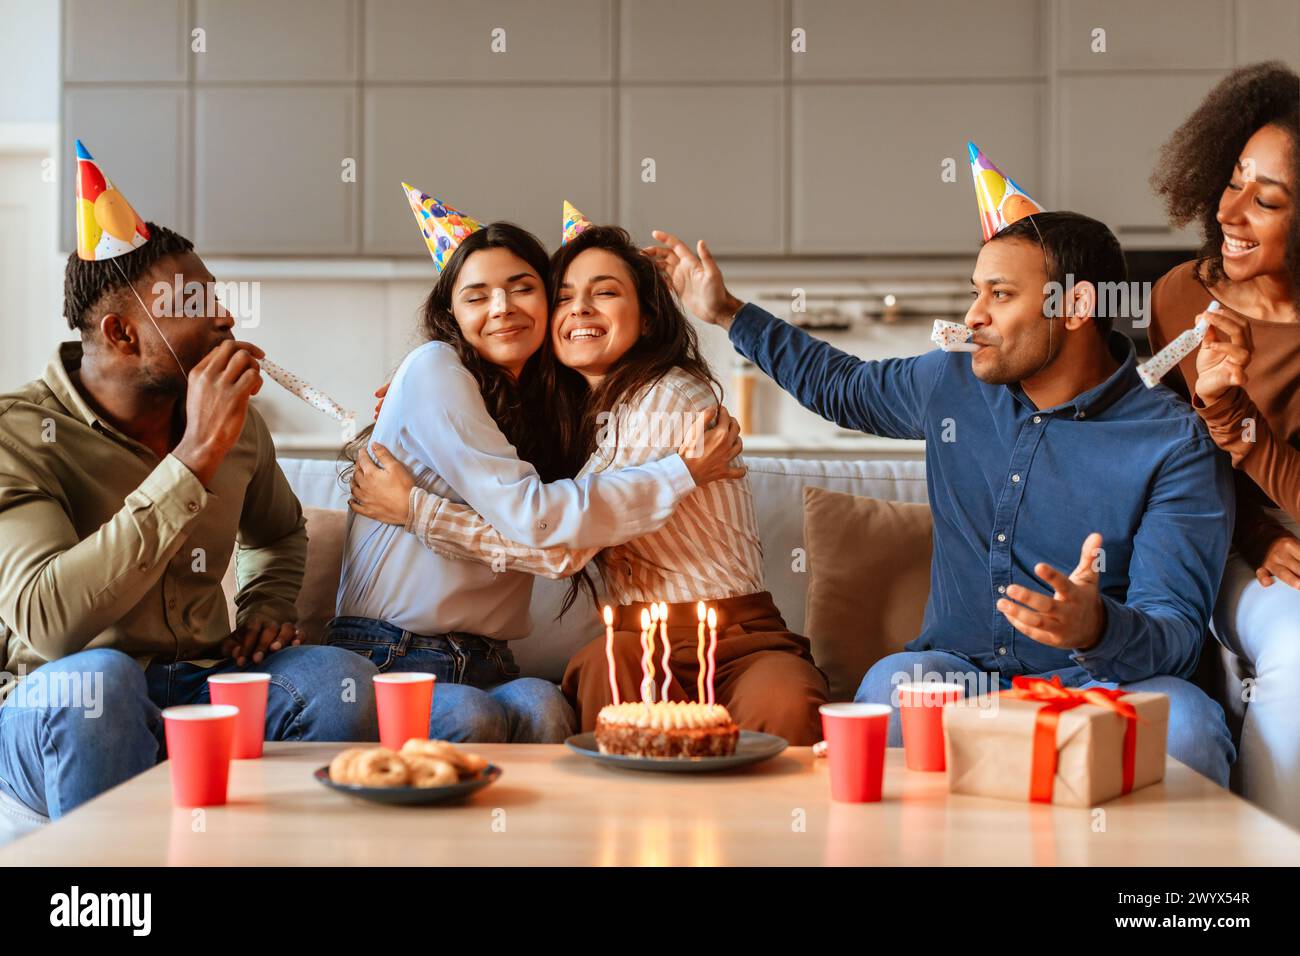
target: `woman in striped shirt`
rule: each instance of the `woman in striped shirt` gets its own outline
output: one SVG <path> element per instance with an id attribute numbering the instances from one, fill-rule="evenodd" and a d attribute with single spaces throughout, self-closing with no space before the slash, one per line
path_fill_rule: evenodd
<path id="1" fill-rule="evenodd" d="M 715 693 L 742 727 L 775 733 L 804 746 L 821 738 L 817 707 L 826 700 L 827 681 L 813 663 L 807 639 L 789 631 L 763 584 L 760 544 L 751 491 L 742 474 L 701 487 L 683 499 L 663 527 L 609 548 L 533 547 L 509 539 L 471 508 L 431 494 L 413 484 L 399 464 L 378 451 L 384 470 L 366 482 L 353 509 L 381 520 L 402 524 L 434 552 L 556 578 L 573 576 L 567 609 L 584 586 L 595 596 L 584 566 L 594 558 L 615 603 L 615 654 L 620 698 L 637 699 L 641 677 L 639 623 L 642 609 L 661 599 L 669 604 L 670 700 L 694 700 L 697 686 L 696 601 L 715 605 L 719 614 Z M 645 464 L 671 454 L 716 408 L 715 381 L 700 353 L 695 333 L 650 259 L 644 257 L 622 229 L 592 226 L 562 247 L 553 258 L 551 271 L 555 294 L 550 341 L 561 366 L 554 371 L 561 448 L 580 477 Z M 577 651 L 562 683 L 584 729 L 593 728 L 598 710 L 611 701 L 603 637 Z"/>

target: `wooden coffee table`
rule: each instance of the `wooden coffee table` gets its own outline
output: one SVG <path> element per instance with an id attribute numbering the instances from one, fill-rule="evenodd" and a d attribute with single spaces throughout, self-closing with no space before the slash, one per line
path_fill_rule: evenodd
<path id="1" fill-rule="evenodd" d="M 901 749 L 888 752 L 883 803 L 862 805 L 835 804 L 829 798 L 826 762 L 813 757 L 810 748 L 792 748 L 765 764 L 734 773 L 683 775 L 618 771 L 591 762 L 558 745 L 477 745 L 472 747 L 505 769 L 501 781 L 458 806 L 413 808 L 379 806 L 340 796 L 311 778 L 342 744 L 269 743 L 264 759 L 234 763 L 228 805 L 196 812 L 171 807 L 168 766 L 162 764 L 85 805 L 59 821 L 0 850 L 2 865 L 823 865 L 1294 865 L 1300 861 L 1300 834 L 1171 759 L 1165 781 L 1094 809 L 1066 808 L 948 794 L 944 775 L 906 771 Z"/>

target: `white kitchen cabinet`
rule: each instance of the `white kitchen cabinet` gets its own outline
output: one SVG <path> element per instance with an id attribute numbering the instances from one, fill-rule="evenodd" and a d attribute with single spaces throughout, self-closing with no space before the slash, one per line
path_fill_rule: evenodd
<path id="1" fill-rule="evenodd" d="M 1029 77 L 1043 74 L 1043 0 L 983 0 L 977 3 L 956 3 L 947 0 L 793 0 L 791 26 L 806 31 L 807 52 L 789 54 L 795 80 L 998 77 Z"/>
<path id="2" fill-rule="evenodd" d="M 1044 92 L 1041 82 L 857 85 L 797 87 L 793 92 L 791 190 L 792 252 L 814 254 L 975 253 L 981 237 L 966 145 L 970 138 L 1032 197 L 1051 206 L 1043 187 L 1041 117 Z M 956 178 L 944 180 L 947 159 Z"/>
<path id="3" fill-rule="evenodd" d="M 780 80 L 783 74 L 784 53 L 789 47 L 789 38 L 782 34 L 783 0 L 653 0 L 622 0 L 619 11 L 620 73 L 625 80 L 673 81 L 678 80 Z"/>
<path id="4" fill-rule="evenodd" d="M 785 250 L 784 90 L 779 86 L 710 86 L 702 83 L 687 91 L 674 87 L 635 87 L 622 90 L 619 164 L 620 220 L 638 242 L 651 242 L 650 229 L 665 229 L 693 241 L 704 237 L 717 254 L 777 254 Z M 653 168 L 654 180 L 647 182 L 647 171 Z"/>
<path id="5" fill-rule="evenodd" d="M 356 78 L 358 53 L 356 40 L 358 16 L 356 0 L 196 0 L 194 26 L 205 31 L 206 52 L 195 54 L 195 76 L 198 81 L 226 81 L 244 83 L 259 81 L 350 81 Z"/>
<path id="6" fill-rule="evenodd" d="M 129 81 L 178 82 L 187 78 L 189 51 L 186 0 L 63 0 L 62 58 L 64 79 L 72 82 Z"/>
<path id="7" fill-rule="evenodd" d="M 367 0 L 365 7 L 365 75 L 368 80 L 399 81 L 472 81 L 478 83 L 532 81 L 608 81 L 612 74 L 612 0 L 473 0 Z"/>
<path id="8" fill-rule="evenodd" d="M 1163 70 L 1172 69 L 1222 69 L 1232 66 L 1233 0 L 1057 0 L 1058 56 L 1061 68 L 1070 71 Z M 1104 40 L 1104 52 L 1097 52 L 1098 40 Z"/>
<path id="9" fill-rule="evenodd" d="M 1237 63 L 1241 65 L 1275 59 L 1281 60 L 1300 71 L 1300 2 L 1296 0 L 1236 0 L 1237 17 L 1236 44 Z"/>
<path id="10" fill-rule="evenodd" d="M 188 126 L 188 95 L 183 87 L 100 86 L 65 88 L 63 104 L 63 141 L 59 142 L 60 248 L 70 252 L 76 249 L 74 210 L 75 193 L 74 142 L 78 137 L 143 220 L 156 222 L 188 236 L 192 235 L 188 200 L 191 192 L 189 142 L 185 132 Z"/>
<path id="11" fill-rule="evenodd" d="M 362 180 L 364 192 L 363 252 L 415 257 L 428 255 L 399 184 L 404 180 L 483 222 L 505 218 L 533 231 L 549 249 L 558 245 L 562 229 L 562 203 L 567 198 L 597 223 L 613 216 L 613 113 L 611 92 L 605 87 L 558 87 L 498 86 L 486 88 L 386 87 L 369 89 L 366 94 Z"/>
<path id="12" fill-rule="evenodd" d="M 1060 80 L 1060 136 L 1061 206 L 1104 220 L 1126 246 L 1162 246 L 1195 244 L 1194 231 L 1174 232 L 1169 225 L 1163 207 L 1148 183 L 1161 146 L 1221 76 L 1177 72 L 1157 75 L 1071 76 Z"/>
<path id="13" fill-rule="evenodd" d="M 356 205 L 361 185 L 345 180 L 343 161 L 358 158 L 355 139 L 357 97 L 353 87 L 264 87 L 220 86 L 195 90 L 195 241 L 202 251 L 232 254 L 344 254 L 358 252 Z"/>

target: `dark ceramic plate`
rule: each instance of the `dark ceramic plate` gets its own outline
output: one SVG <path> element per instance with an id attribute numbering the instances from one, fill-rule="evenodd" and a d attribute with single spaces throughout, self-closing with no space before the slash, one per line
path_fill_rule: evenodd
<path id="1" fill-rule="evenodd" d="M 593 731 L 570 736 L 565 743 L 573 752 L 601 763 L 625 769 L 658 772 L 706 772 L 733 769 L 765 761 L 781 753 L 789 745 L 786 740 L 778 736 L 757 732 L 741 730 L 734 755 L 722 757 L 669 758 L 652 758 L 600 753 Z"/>
<path id="2" fill-rule="evenodd" d="M 501 768 L 490 764 L 477 778 L 442 787 L 419 788 L 415 787 L 369 787 L 336 783 L 329 779 L 328 766 L 322 766 L 313 775 L 316 780 L 328 788 L 343 794 L 374 802 L 393 805 L 431 805 L 455 802 L 496 782 L 502 774 Z"/>

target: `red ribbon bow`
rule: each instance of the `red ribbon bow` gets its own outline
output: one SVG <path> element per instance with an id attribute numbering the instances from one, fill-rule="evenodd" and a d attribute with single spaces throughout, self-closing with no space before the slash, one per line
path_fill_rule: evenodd
<path id="1" fill-rule="evenodd" d="M 1111 710 L 1126 720 L 1123 748 L 1122 779 L 1122 794 L 1132 791 L 1135 769 L 1137 713 L 1133 705 L 1120 700 L 1127 693 L 1123 690 L 1099 688 L 1076 689 L 1062 686 L 1059 676 L 1054 676 L 1049 680 L 1037 677 L 1019 676 L 1013 677 L 1011 690 L 1001 691 L 1001 696 L 1043 703 L 1036 716 L 1031 772 L 1029 800 L 1051 803 L 1057 764 L 1056 732 L 1061 712 L 1086 704 L 1091 704 Z"/>

